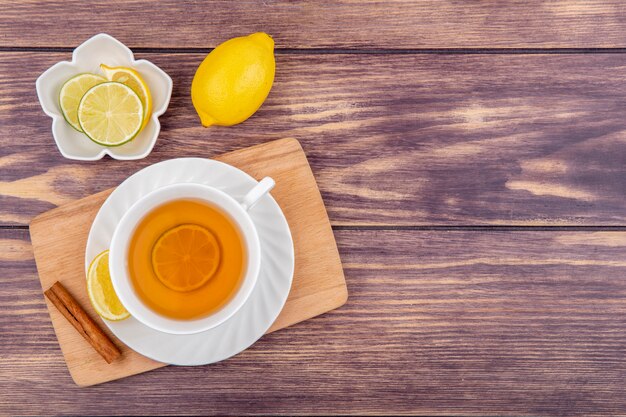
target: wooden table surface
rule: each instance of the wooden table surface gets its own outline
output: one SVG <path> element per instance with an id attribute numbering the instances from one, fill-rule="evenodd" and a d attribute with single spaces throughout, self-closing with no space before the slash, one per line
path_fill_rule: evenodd
<path id="1" fill-rule="evenodd" d="M 191 2 L 163 1 L 0 1 L 0 415 L 89 414 L 282 414 L 593 415 L 626 413 L 626 45 L 626 6 L 620 0 L 513 0 L 509 1 L 405 0 L 395 2 L 339 1 L 334 2 L 290 1 Z M 327 206 L 344 266 L 350 297 L 343 308 L 267 336 L 243 353 L 219 364 L 192 368 L 170 367 L 88 389 L 76 388 L 67 372 L 44 302 L 28 236 L 28 222 L 41 212 L 110 187 L 149 164 L 178 156 L 210 156 L 283 137 L 298 137 L 309 158 Z M 105 160 L 87 163 L 65 160 L 56 149 L 50 131 L 50 120 L 41 110 L 35 92 L 35 79 L 56 61 L 69 59 L 72 49 L 97 32 L 108 32 L 169 73 L 174 81 L 174 91 L 157 146 L 147 159 L 135 162 Z M 277 79 L 267 101 L 256 115 L 240 126 L 201 128 L 188 95 L 194 70 L 211 48 L 226 38 L 264 30 L 276 38 Z"/>

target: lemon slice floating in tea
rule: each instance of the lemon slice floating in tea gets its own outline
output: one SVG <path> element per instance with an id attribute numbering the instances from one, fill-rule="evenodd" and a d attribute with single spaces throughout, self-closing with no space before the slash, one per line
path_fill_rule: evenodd
<path id="1" fill-rule="evenodd" d="M 144 107 L 139 97 L 130 87 L 118 82 L 104 82 L 93 87 L 86 92 L 80 102 L 78 109 L 78 120 L 83 132 L 93 141 L 104 146 L 119 146 L 133 139 L 140 131 L 143 123 Z"/>
<path id="2" fill-rule="evenodd" d="M 92 304 L 99 315 L 107 320 L 116 321 L 122 320 L 130 316 L 129 312 L 123 306 L 116 294 L 112 284 L 109 269 L 109 251 L 107 250 L 98 255 L 94 258 L 89 267 L 87 275 L 87 287 L 89 296 Z"/>
<path id="3" fill-rule="evenodd" d="M 148 123 L 152 112 L 152 97 L 148 85 L 139 73 L 134 69 L 126 67 L 110 67 L 102 63 L 100 67 L 108 80 L 123 83 L 132 89 L 139 97 L 144 107 L 144 116 L 141 130 Z"/>
<path id="4" fill-rule="evenodd" d="M 173 290 L 183 292 L 191 291 L 204 285 L 215 273 L 219 265 L 221 252 L 217 239 L 207 228 L 193 224 L 184 224 L 166 231 L 156 242 L 152 251 L 152 265 L 156 276 L 164 285 Z"/>
<path id="5" fill-rule="evenodd" d="M 81 132 L 83 131 L 80 126 L 78 119 L 78 109 L 81 99 L 85 93 L 87 91 L 94 86 L 107 81 L 106 79 L 101 76 L 87 73 L 83 73 L 75 76 L 66 81 L 62 87 L 59 97 L 59 104 L 65 119 L 73 128 Z"/>

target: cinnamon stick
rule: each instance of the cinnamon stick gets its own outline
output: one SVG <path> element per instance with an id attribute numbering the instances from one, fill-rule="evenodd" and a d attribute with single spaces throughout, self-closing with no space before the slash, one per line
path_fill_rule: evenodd
<path id="1" fill-rule="evenodd" d="M 93 320 L 88 315 L 85 311 L 58 280 L 54 285 L 44 292 L 46 296 L 73 326 L 94 348 L 105 360 L 109 364 L 121 355 L 120 351 L 109 338 Z"/>

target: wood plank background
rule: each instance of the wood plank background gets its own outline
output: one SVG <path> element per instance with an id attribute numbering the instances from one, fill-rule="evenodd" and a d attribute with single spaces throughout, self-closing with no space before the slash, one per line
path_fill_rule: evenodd
<path id="1" fill-rule="evenodd" d="M 0 366 L 12 379 L 0 381 L 2 391 L 13 398 L 3 406 L 3 414 L 49 414 L 53 402 L 55 414 L 113 414 L 154 413 L 245 414 L 306 413 L 310 414 L 363 413 L 486 414 L 574 415 L 621 414 L 626 406 L 626 397 L 622 396 L 625 372 L 626 280 L 626 236 L 623 232 L 483 231 L 445 231 L 341 230 L 336 233 L 350 291 L 350 301 L 339 310 L 266 336 L 246 352 L 217 365 L 189 368 L 168 368 L 87 389 L 74 387 L 64 363 L 43 302 L 33 259 L 26 251 L 28 235 L 25 230 L 4 230 L 0 241 L 4 270 L 10 277 L 0 297 L 3 307 L 11 309 L 0 317 L 3 349 Z M 31 398 L 27 404 L 13 400 Z"/>
<path id="2" fill-rule="evenodd" d="M 546 225 L 626 225 L 624 202 L 626 186 L 626 133 L 624 119 L 626 88 L 626 54 L 524 55 L 387 55 L 383 54 L 279 55 L 276 82 L 267 102 L 253 118 L 236 128 L 203 128 L 198 122 L 189 94 L 191 79 L 204 54 L 137 54 L 160 65 L 175 80 L 172 101 L 162 120 L 162 133 L 151 157 L 131 163 L 108 160 L 106 171 L 99 162 L 78 163 L 60 158 L 49 133 L 51 121 L 40 109 L 32 81 L 51 64 L 68 57 L 68 53 L 0 53 L 0 82 L 5 88 L 6 103 L 0 117 L 0 224 L 27 224 L 36 214 L 58 205 L 114 186 L 139 169 L 160 160 L 182 156 L 210 156 L 284 137 L 298 137 L 308 156 L 335 225 L 479 225 L 483 224 Z M 31 63 L 23 72 L 11 72 L 23 62 Z"/>
<path id="3" fill-rule="evenodd" d="M 11 47 L 73 47 L 94 34 L 94 30 L 110 33 L 131 47 L 166 48 L 202 48 L 213 47 L 225 39 L 253 31 L 266 31 L 274 35 L 280 48 L 387 48 L 392 49 L 415 48 L 517 48 L 521 47 L 564 48 L 581 47 L 626 48 L 624 5 L 620 0 L 518 0 L 498 1 L 428 0 L 368 1 L 347 0 L 333 1 L 293 1 L 285 0 L 241 1 L 226 5 L 219 0 L 182 2 L 175 0 L 148 2 L 140 0 L 121 1 L 101 0 L 86 2 L 80 1 L 0 0 L 0 45 Z"/>
<path id="4" fill-rule="evenodd" d="M 0 1 L 0 411 L 0 415 L 263 414 L 626 415 L 626 299 L 626 7 L 618 0 L 461 1 L 457 0 L 345 1 L 331 2 L 251 0 L 238 2 L 52 1 Z M 85 390 L 72 385 L 46 311 L 28 237 L 28 222 L 42 211 L 116 185 L 133 172 L 158 161 L 181 156 L 211 156 L 282 137 L 298 137 L 308 156 L 324 197 L 344 264 L 350 297 L 344 308 L 268 336 L 242 354 L 221 363 L 205 367 L 164 369 Z M 135 49 L 136 57 L 151 60 L 173 76 L 174 91 L 155 150 L 145 161 L 77 163 L 62 159 L 52 141 L 49 118 L 40 110 L 33 84 L 40 73 L 59 60 L 69 59 L 72 49 L 97 32 L 108 32 Z M 266 104 L 247 123 L 229 128 L 200 128 L 188 93 L 195 68 L 212 47 L 229 37 L 265 30 L 277 40 L 277 75 Z"/>

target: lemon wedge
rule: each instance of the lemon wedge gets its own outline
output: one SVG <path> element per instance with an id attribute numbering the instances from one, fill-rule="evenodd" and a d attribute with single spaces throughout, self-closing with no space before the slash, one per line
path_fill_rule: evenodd
<path id="1" fill-rule="evenodd" d="M 93 87 L 84 94 L 78 106 L 78 118 L 81 129 L 92 141 L 104 146 L 118 146 L 130 141 L 140 132 L 143 122 L 144 108 L 139 97 L 130 87 L 118 82 L 104 82 Z"/>
<path id="2" fill-rule="evenodd" d="M 110 81 L 115 81 L 126 85 L 132 89 L 139 97 L 144 107 L 144 119 L 141 129 L 148 123 L 152 112 L 152 98 L 149 87 L 145 81 L 137 71 L 131 68 L 125 67 L 110 67 L 102 63 L 100 67 L 106 78 Z"/>
<path id="3" fill-rule="evenodd" d="M 113 321 L 118 321 L 128 318 L 130 315 L 120 301 L 116 294 L 111 281 L 109 270 L 109 251 L 107 250 L 97 255 L 89 266 L 87 277 L 87 287 L 89 296 L 92 304 L 98 314 L 105 319 Z"/>
<path id="4" fill-rule="evenodd" d="M 77 112 L 80 101 L 86 91 L 98 84 L 106 82 L 106 79 L 98 75 L 88 73 L 85 73 L 74 76 L 65 82 L 61 89 L 59 97 L 59 104 L 65 119 L 73 128 L 81 132 L 82 132 L 78 119 Z"/>

